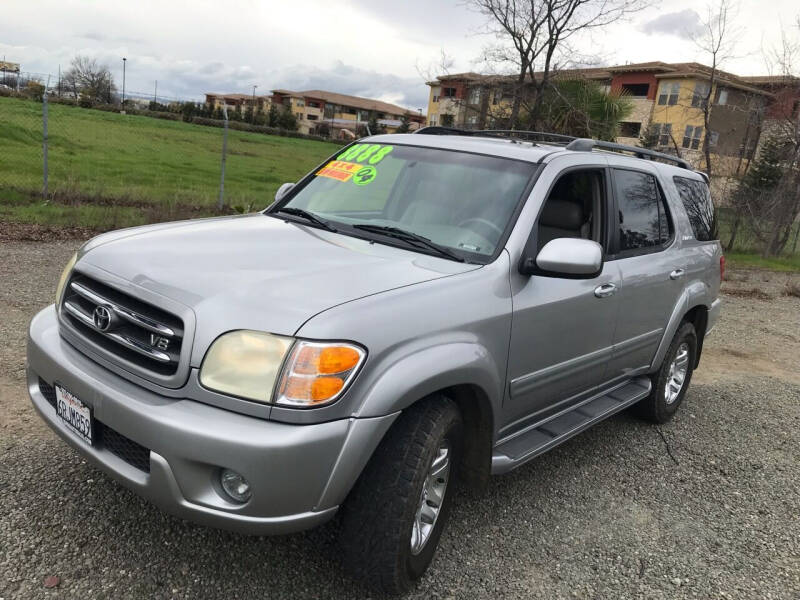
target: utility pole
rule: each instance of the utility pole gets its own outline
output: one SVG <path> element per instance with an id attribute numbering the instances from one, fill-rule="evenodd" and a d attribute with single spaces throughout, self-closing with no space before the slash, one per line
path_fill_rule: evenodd
<path id="1" fill-rule="evenodd" d="M 125 94 L 126 72 L 126 61 L 127 61 L 126 57 L 122 57 L 123 63 L 123 79 L 122 100 L 122 107 L 124 111 Z"/>
<path id="2" fill-rule="evenodd" d="M 252 105 L 251 118 L 251 124 L 254 124 L 255 114 L 256 109 L 255 102 L 255 96 L 257 85 L 253 85 Z"/>

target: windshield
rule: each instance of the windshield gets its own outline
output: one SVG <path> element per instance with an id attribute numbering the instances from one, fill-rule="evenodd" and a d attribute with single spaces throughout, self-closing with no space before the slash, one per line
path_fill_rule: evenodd
<path id="1" fill-rule="evenodd" d="M 375 144 L 354 144 L 324 166 L 283 206 L 308 211 L 334 225 L 343 233 L 355 233 L 348 226 L 369 224 L 373 233 L 375 228 L 392 227 L 426 237 L 436 244 L 455 251 L 488 257 L 493 255 L 536 165 L 524 162 L 459 152 L 399 145 Z"/>

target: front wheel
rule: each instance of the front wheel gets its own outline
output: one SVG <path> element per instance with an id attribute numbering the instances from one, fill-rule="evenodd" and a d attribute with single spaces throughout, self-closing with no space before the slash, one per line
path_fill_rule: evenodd
<path id="1" fill-rule="evenodd" d="M 424 574 L 431 562 L 449 514 L 462 447 L 462 422 L 458 408 L 450 399 L 440 396 L 426 399 L 404 411 L 390 430 L 363 472 L 343 508 L 341 539 L 344 567 L 365 584 L 382 592 L 399 593 L 406 591 Z"/>
<path id="2" fill-rule="evenodd" d="M 642 417 L 654 423 L 664 423 L 668 421 L 674 416 L 683 400 L 689 386 L 693 371 L 697 353 L 697 338 L 694 326 L 690 323 L 683 323 L 675 334 L 659 370 L 651 376 L 653 388 L 649 396 L 635 405 L 635 411 Z"/>

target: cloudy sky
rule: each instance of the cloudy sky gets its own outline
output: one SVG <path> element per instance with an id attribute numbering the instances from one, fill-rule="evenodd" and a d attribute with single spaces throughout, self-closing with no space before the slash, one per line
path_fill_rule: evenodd
<path id="1" fill-rule="evenodd" d="M 24 71 L 55 74 L 77 54 L 90 55 L 109 65 L 121 84 L 123 56 L 127 57 L 127 90 L 151 94 L 157 79 L 159 95 L 198 99 L 207 91 L 250 92 L 255 84 L 259 94 L 278 87 L 294 89 L 322 89 L 383 99 L 415 109 L 426 106 L 427 94 L 423 75 L 433 71 L 442 51 L 454 59 L 450 71 L 480 70 L 481 49 L 491 40 L 480 34 L 482 19 L 457 0 L 304 0 L 298 3 L 284 0 L 138 0 L 131 2 L 104 0 L 2 0 L 0 27 L 0 59 L 21 63 Z M 662 0 L 631 19 L 575 40 L 576 51 L 591 61 L 605 64 L 659 60 L 673 62 L 705 59 L 689 39 L 705 9 L 702 1 Z M 764 73 L 763 49 L 779 42 L 781 25 L 788 26 L 800 12 L 797 0 L 740 0 L 736 20 L 739 28 L 736 54 L 723 68 L 742 74 Z"/>

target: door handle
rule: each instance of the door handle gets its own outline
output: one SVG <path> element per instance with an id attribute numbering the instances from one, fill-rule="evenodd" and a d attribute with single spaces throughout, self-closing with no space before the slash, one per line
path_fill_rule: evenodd
<path id="1" fill-rule="evenodd" d="M 675 280 L 676 280 L 682 277 L 685 273 L 686 272 L 682 269 L 674 269 L 670 274 L 670 279 Z"/>
<path id="2" fill-rule="evenodd" d="M 612 283 L 608 283 L 596 287 L 594 291 L 594 295 L 599 298 L 603 298 L 611 296 L 616 292 L 616 285 Z"/>

